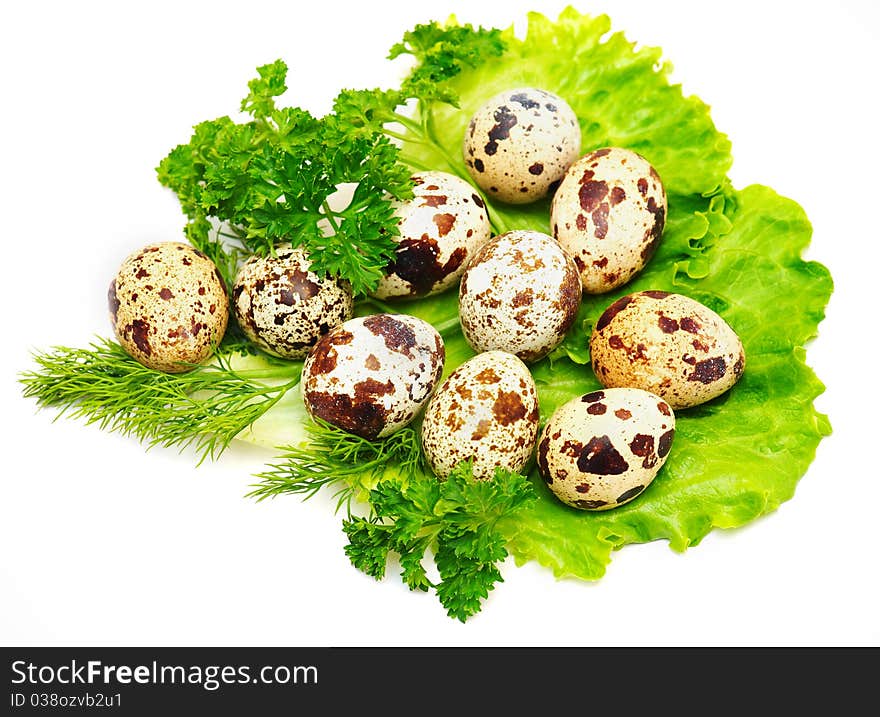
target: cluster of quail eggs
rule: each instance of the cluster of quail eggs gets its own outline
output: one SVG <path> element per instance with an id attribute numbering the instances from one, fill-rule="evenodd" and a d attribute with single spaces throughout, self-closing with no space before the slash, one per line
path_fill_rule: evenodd
<path id="1" fill-rule="evenodd" d="M 419 419 L 424 456 L 438 479 L 445 479 L 461 461 L 470 461 L 475 478 L 490 479 L 498 467 L 520 472 L 535 456 L 539 473 L 553 494 L 570 507 L 602 511 L 628 503 L 645 490 L 668 458 L 675 433 L 675 411 L 700 404 L 726 392 L 741 377 L 746 360 L 738 335 L 716 312 L 684 295 L 645 290 L 614 300 L 597 321 L 590 337 L 591 366 L 603 389 L 574 398 L 556 409 L 541 428 L 538 392 L 528 366 L 558 348 L 575 320 L 583 294 L 603 294 L 626 284 L 643 269 L 659 245 L 666 221 L 667 199 L 661 179 L 647 159 L 624 147 L 602 147 L 582 155 L 579 118 L 563 98 L 539 88 L 516 88 L 492 97 L 472 115 L 463 139 L 462 158 L 474 184 L 442 171 L 414 173 L 412 199 L 394 202 L 398 230 L 396 254 L 372 295 L 377 300 L 406 301 L 457 288 L 460 326 L 475 355 L 444 377 L 445 347 L 441 335 L 429 323 L 403 312 L 353 317 L 354 297 L 347 281 L 313 272 L 304 250 L 281 244 L 270 257 L 251 256 L 240 268 L 229 295 L 222 277 L 208 257 L 188 245 L 172 242 L 148 246 L 125 259 L 110 287 L 109 300 L 114 329 L 121 346 L 146 367 L 169 372 L 187 371 L 208 359 L 222 338 L 231 314 L 243 332 L 262 351 L 287 359 L 303 359 L 302 394 L 309 415 L 369 440 L 380 439 Z M 548 200 L 550 234 L 520 228 L 493 237 L 485 197 L 512 205 Z"/>

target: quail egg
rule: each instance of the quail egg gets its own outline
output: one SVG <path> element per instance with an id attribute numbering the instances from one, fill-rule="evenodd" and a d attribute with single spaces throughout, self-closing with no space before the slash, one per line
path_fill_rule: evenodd
<path id="1" fill-rule="evenodd" d="M 554 196 L 551 205 L 551 225 L 554 237 L 573 257 L 579 269 L 584 291 L 590 294 L 605 293 L 625 283 L 642 270 L 653 254 L 661 238 L 666 219 L 667 201 L 663 185 L 656 171 L 644 157 L 628 149 L 607 147 L 589 153 L 571 165 Z"/>
<path id="2" fill-rule="evenodd" d="M 108 300 L 113 328 L 118 341 L 128 354 L 146 367 L 169 373 L 186 372 L 210 357 L 224 335 L 228 321 L 229 311 L 226 285 L 215 265 L 206 255 L 187 244 L 176 242 L 164 242 L 149 245 L 127 257 L 121 265 L 108 290 Z"/>
<path id="3" fill-rule="evenodd" d="M 553 191 L 580 153 L 581 133 L 577 117 L 571 107 L 558 95 L 536 88 L 517 88 L 495 95 L 474 113 L 465 132 L 463 147 L 463 157 L 471 177 L 491 197 L 514 205 L 533 202 Z"/>
<path id="4" fill-rule="evenodd" d="M 641 388 L 658 394 L 675 409 L 691 407 L 717 397 L 732 387 L 742 375 L 745 365 L 745 354 L 739 337 L 723 318 L 703 304 L 683 295 L 659 291 L 644 291 L 622 297 L 610 305 L 597 321 L 590 338 L 592 367 L 599 381 L 606 387 L 627 386 Z"/>
<path id="5" fill-rule="evenodd" d="M 473 475 L 480 479 L 492 478 L 496 466 L 519 472 L 531 458 L 538 429 L 539 413 L 536 386 L 527 366 L 514 355 L 500 351 L 488 351 L 475 356 L 452 371 L 427 404 L 422 425 L 422 446 L 431 469 L 441 479 L 445 479 L 460 462 L 471 459 Z"/>
<path id="6" fill-rule="evenodd" d="M 310 262 L 304 250 L 286 244 L 276 248 L 275 256 L 252 256 L 239 269 L 232 292 L 234 311 L 239 324 L 246 336 L 263 350 L 274 355 L 291 359 L 303 358 L 322 335 L 335 326 L 351 318 L 353 311 L 353 297 L 349 283 L 330 276 L 319 276 L 310 270 Z"/>
<path id="7" fill-rule="evenodd" d="M 549 235 L 530 230 L 516 230 L 495 237 L 485 244 L 474 257 L 462 278 L 459 288 L 459 316 L 464 336 L 475 352 L 497 349 L 514 354 L 524 361 L 533 362 L 546 355 L 561 343 L 576 317 L 582 294 L 577 268 L 571 259 Z"/>
<path id="8" fill-rule="evenodd" d="M 671 407 L 656 395 L 636 388 L 615 388 L 593 392 L 573 399 L 559 407 L 546 422 L 538 444 L 537 461 L 540 473 L 552 492 L 563 502 L 573 507 L 592 511 L 607 510 L 629 502 L 641 494 L 656 476 L 669 454 L 675 431 L 675 418 Z"/>
<path id="9" fill-rule="evenodd" d="M 305 360 L 302 373 L 303 398 L 308 413 L 341 429 L 371 440 L 387 436 L 411 422 L 430 397 L 443 371 L 445 350 L 442 338 L 431 325 L 416 317 L 400 314 L 376 314 L 351 319 L 334 328 L 318 341 Z"/>
<path id="10" fill-rule="evenodd" d="M 388 267 L 373 295 L 381 299 L 410 296 L 417 297 L 438 293 L 454 285 L 464 271 L 472 254 L 491 237 L 491 229 L 487 209 L 482 198 L 468 182 L 452 174 L 435 171 L 427 171 L 413 175 L 414 187 L 412 200 L 394 202 L 400 233 L 395 259 Z"/>

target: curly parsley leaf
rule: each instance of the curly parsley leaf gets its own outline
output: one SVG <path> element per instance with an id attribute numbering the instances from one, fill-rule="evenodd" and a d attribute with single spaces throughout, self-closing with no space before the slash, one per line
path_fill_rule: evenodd
<path id="1" fill-rule="evenodd" d="M 400 556 L 401 577 L 411 589 L 426 591 L 432 586 L 449 616 L 463 621 L 477 613 L 495 584 L 503 580 L 497 565 L 507 557 L 505 522 L 536 499 L 534 488 L 525 476 L 498 468 L 492 480 L 478 480 L 473 477 L 470 462 L 464 462 L 444 481 L 425 476 L 413 478 L 404 486 L 395 481 L 381 481 L 370 493 L 371 517 L 352 517 L 342 524 L 350 542 L 345 549 L 354 566 L 378 580 L 384 576 L 389 552 Z M 432 549 L 440 581 L 434 585 L 428 578 L 423 563 L 425 553 Z"/>
<path id="2" fill-rule="evenodd" d="M 392 46 L 388 58 L 393 59 L 405 54 L 412 55 L 418 62 L 402 83 L 401 91 L 404 96 L 427 101 L 436 100 L 458 107 L 458 95 L 447 81 L 457 75 L 465 68 L 474 68 L 488 59 L 500 57 L 507 46 L 499 29 L 475 28 L 468 24 L 443 26 L 436 22 L 418 25 L 412 30 L 405 33 L 402 41 Z"/>
<path id="3" fill-rule="evenodd" d="M 211 220 L 229 226 L 233 238 L 249 253 L 269 254 L 279 242 L 288 242 L 308 250 L 314 271 L 339 276 L 349 281 L 355 293 L 365 293 L 374 288 L 394 255 L 397 227 L 391 200 L 411 197 L 412 187 L 409 169 L 398 161 L 398 148 L 373 126 L 351 123 L 332 113 L 320 119 L 297 107 L 277 107 L 275 99 L 286 91 L 286 66 L 281 60 L 258 68 L 259 76 L 249 82 L 249 93 L 240 105 L 253 119 L 240 124 L 227 117 L 197 124 L 189 142 L 173 149 L 157 168 L 159 182 L 175 191 L 189 220 L 185 233 L 193 244 L 219 257 L 223 245 L 210 238 Z M 332 207 L 330 199 L 341 185 L 355 185 L 353 196 L 345 207 Z"/>

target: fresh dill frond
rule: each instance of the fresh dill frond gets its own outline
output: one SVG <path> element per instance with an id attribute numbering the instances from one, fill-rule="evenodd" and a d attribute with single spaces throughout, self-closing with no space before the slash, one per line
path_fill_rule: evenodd
<path id="1" fill-rule="evenodd" d="M 35 399 L 40 407 L 60 408 L 59 414 L 84 419 L 87 424 L 97 424 L 103 429 L 137 437 L 148 446 L 194 446 L 200 462 L 218 457 L 236 436 L 277 403 L 300 380 L 301 362 L 292 362 L 259 370 L 234 370 L 229 361 L 230 352 L 218 353 L 215 363 L 198 366 L 188 373 L 168 374 L 145 367 L 132 358 L 117 343 L 102 338 L 87 348 L 56 347 L 33 355 L 38 368 L 20 375 L 25 397 Z"/>
<path id="2" fill-rule="evenodd" d="M 319 419 L 307 426 L 309 441 L 305 447 L 288 447 L 275 463 L 267 465 L 268 470 L 254 476 L 260 480 L 247 495 L 259 501 L 286 493 L 298 494 L 307 499 L 324 487 L 334 487 L 338 511 L 344 504 L 348 508 L 358 490 L 370 491 L 388 469 L 393 469 L 406 481 L 424 473 L 425 467 L 419 436 L 414 428 L 406 427 L 383 439 L 373 441 L 345 432 Z"/>

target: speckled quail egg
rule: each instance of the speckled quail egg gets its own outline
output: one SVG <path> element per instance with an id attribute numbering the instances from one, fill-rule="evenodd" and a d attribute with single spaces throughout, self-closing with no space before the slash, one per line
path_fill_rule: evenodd
<path id="1" fill-rule="evenodd" d="M 581 158 L 569 168 L 551 203 L 551 225 L 554 237 L 572 256 L 577 264 L 585 292 L 591 294 L 605 293 L 625 283 L 642 270 L 655 251 L 665 226 L 667 203 L 664 187 L 656 171 L 644 157 L 627 149 L 611 147 L 595 150 Z"/>
<path id="2" fill-rule="evenodd" d="M 431 469 L 441 479 L 446 478 L 459 463 L 471 459 L 473 475 L 481 479 L 492 478 L 496 466 L 519 472 L 531 458 L 538 429 L 539 413 L 536 386 L 527 366 L 514 355 L 500 351 L 488 351 L 475 356 L 452 371 L 427 404 L 422 425 L 422 446 Z"/>
<path id="3" fill-rule="evenodd" d="M 464 271 L 470 258 L 491 236 L 491 227 L 486 207 L 482 198 L 468 182 L 452 174 L 435 171 L 426 171 L 414 175 L 413 199 L 394 202 L 400 233 L 395 260 L 390 264 L 373 295 L 380 299 L 409 296 L 416 297 L 439 293 L 454 285 Z"/>
<path id="4" fill-rule="evenodd" d="M 533 202 L 553 191 L 580 153 L 581 133 L 577 117 L 569 105 L 555 94 L 534 88 L 517 88 L 495 95 L 474 113 L 465 132 L 462 156 L 472 178 L 490 197 L 509 203 L 518 204 Z"/>
<path id="5" fill-rule="evenodd" d="M 581 287 L 577 269 L 572 260 L 549 235 L 530 230 L 515 230 L 490 239 L 475 255 L 462 278 L 459 288 L 459 316 L 464 336 L 475 352 L 497 349 L 509 352 L 528 362 L 539 360 L 559 345 L 575 319 L 581 301 Z"/>
<path id="6" fill-rule="evenodd" d="M 165 242 L 149 245 L 127 257 L 121 265 L 108 291 L 108 300 L 114 332 L 121 346 L 136 360 L 147 367 L 169 373 L 185 372 L 207 359 L 224 336 L 229 317 L 228 298 L 226 286 L 215 265 L 206 255 L 187 244 L 176 242 Z"/>
<path id="7" fill-rule="evenodd" d="M 610 305 L 597 321 L 590 338 L 592 367 L 599 381 L 606 387 L 624 386 L 641 388 L 658 394 L 675 409 L 691 407 L 717 397 L 732 387 L 742 375 L 745 365 L 745 355 L 741 341 L 733 329 L 716 313 L 701 303 L 683 295 L 659 291 L 643 291 L 622 297 Z"/>
<path id="8" fill-rule="evenodd" d="M 563 502 L 573 507 L 588 510 L 608 510 L 633 500 L 651 483 L 667 459 L 675 433 L 675 418 L 671 407 L 656 395 L 636 388 L 616 388 L 593 392 L 575 398 L 559 407 L 546 422 L 538 444 L 537 461 L 540 473 L 552 492 Z"/>
<path id="9" fill-rule="evenodd" d="M 344 430 L 371 440 L 387 436 L 411 422 L 430 397 L 443 371 L 445 350 L 442 338 L 431 325 L 416 317 L 400 314 L 376 314 L 351 319 L 333 329 L 318 341 L 305 360 L 302 373 L 303 398 L 309 414 Z"/>
<path id="10" fill-rule="evenodd" d="M 252 256 L 240 267 L 232 290 L 234 311 L 239 324 L 246 336 L 264 351 L 277 356 L 292 359 L 303 358 L 322 335 L 335 326 L 351 318 L 353 311 L 353 297 L 349 283 L 330 276 L 319 276 L 310 270 L 310 262 L 304 250 L 286 244 L 276 248 L 275 256 Z"/>

